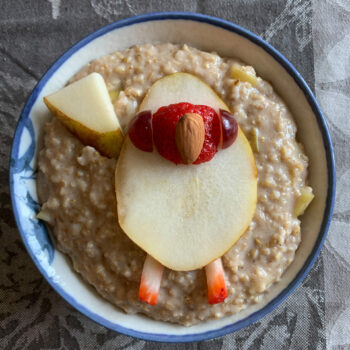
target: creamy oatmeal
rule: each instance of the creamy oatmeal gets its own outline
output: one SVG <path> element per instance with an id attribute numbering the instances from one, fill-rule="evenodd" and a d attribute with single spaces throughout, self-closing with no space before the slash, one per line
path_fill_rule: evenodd
<path id="1" fill-rule="evenodd" d="M 252 145 L 258 172 L 258 200 L 255 215 L 246 233 L 222 258 L 225 271 L 228 296 L 223 304 L 208 305 L 205 274 L 203 269 L 189 272 L 176 272 L 165 269 L 157 305 L 151 306 L 138 300 L 138 291 L 141 273 L 146 254 L 124 234 L 118 224 L 114 184 L 114 175 L 116 160 L 103 157 L 92 147 L 84 146 L 55 119 L 45 126 L 45 144 L 39 158 L 38 195 L 43 204 L 41 215 L 49 224 L 57 241 L 59 249 L 71 257 L 74 267 L 102 296 L 129 313 L 143 313 L 155 319 L 188 325 L 238 312 L 252 303 L 257 303 L 269 286 L 279 279 L 292 260 L 300 242 L 300 221 L 293 216 L 294 205 L 306 183 L 308 160 L 295 138 L 296 127 L 291 114 L 268 82 L 258 77 L 254 85 L 231 78 L 232 67 L 245 66 L 237 60 L 221 58 L 216 53 L 208 53 L 183 45 L 162 44 L 138 46 L 97 59 L 86 66 L 72 80 L 77 80 L 93 72 L 98 72 L 104 77 L 122 127 L 126 130 L 148 88 L 157 80 L 166 75 L 177 72 L 187 72 L 199 77 L 214 89 L 230 108 Z M 240 67 L 244 71 L 255 76 L 254 68 L 250 67 Z"/>

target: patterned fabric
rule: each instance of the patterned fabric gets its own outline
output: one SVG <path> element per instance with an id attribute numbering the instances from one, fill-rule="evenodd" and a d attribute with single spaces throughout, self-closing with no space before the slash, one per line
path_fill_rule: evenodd
<path id="1" fill-rule="evenodd" d="M 349 118 L 350 98 L 350 34 L 349 30 L 350 16 L 350 2 L 346 0 L 339 0 L 333 1 L 329 0 L 316 5 L 315 0 L 313 29 L 314 35 L 315 81 L 316 95 L 326 116 L 335 148 L 337 171 L 337 193 L 333 219 L 328 237 L 323 250 L 325 285 L 325 313 L 326 327 L 325 331 L 328 347 L 332 349 L 350 349 L 350 214 L 350 157 L 349 153 L 350 135 L 350 122 Z"/>
<path id="2" fill-rule="evenodd" d="M 0 0 L 0 227 L 0 349 L 9 349 L 218 349 L 350 349 L 350 239 L 348 235 L 350 227 L 350 158 L 348 150 L 350 142 L 350 124 L 347 111 L 350 107 L 350 38 L 349 30 L 350 6 L 349 0 L 235 0 L 178 0 L 174 1 L 156 0 L 143 1 L 133 0 L 39 0 L 17 1 Z M 22 243 L 12 215 L 8 184 L 8 162 L 13 133 L 22 108 L 33 87 L 47 69 L 62 53 L 83 36 L 112 21 L 140 13 L 163 10 L 200 12 L 223 18 L 239 24 L 262 36 L 279 50 L 294 64 L 317 95 L 328 120 L 335 145 L 338 174 L 338 194 L 333 223 L 323 252 L 311 272 L 299 288 L 276 310 L 258 322 L 236 333 L 214 340 L 188 344 L 162 344 L 137 340 L 111 331 L 94 323 L 76 311 L 51 289 L 33 264 Z"/>

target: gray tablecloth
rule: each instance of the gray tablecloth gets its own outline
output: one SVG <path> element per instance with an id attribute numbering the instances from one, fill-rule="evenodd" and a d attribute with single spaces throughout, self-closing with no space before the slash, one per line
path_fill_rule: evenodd
<path id="1" fill-rule="evenodd" d="M 215 0 L 176 0 L 172 1 L 158 0 L 139 1 L 127 0 L 0 0 L 0 225 L 0 349 L 183 349 L 326 349 L 350 349 L 350 169 L 350 119 L 348 113 L 350 109 L 350 0 L 344 0 L 272 0 Z M 174 344 L 160 344 L 138 340 L 116 333 L 96 324 L 76 311 L 55 293 L 42 277 L 26 253 L 15 225 L 11 209 L 8 184 L 8 160 L 13 133 L 22 108 L 32 89 L 41 76 L 60 55 L 73 44 L 87 34 L 112 21 L 141 13 L 166 10 L 189 11 L 214 15 L 237 23 L 262 36 L 284 54 L 302 74 L 310 86 L 315 91 L 328 120 L 335 147 L 338 172 L 338 194 L 333 222 L 327 241 L 320 257 L 309 275 L 299 288 L 276 310 L 255 324 L 233 334 L 214 340 L 184 345 Z"/>

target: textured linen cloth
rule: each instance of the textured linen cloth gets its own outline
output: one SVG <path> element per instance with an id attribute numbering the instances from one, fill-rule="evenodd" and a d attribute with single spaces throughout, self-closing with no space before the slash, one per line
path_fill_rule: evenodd
<path id="1" fill-rule="evenodd" d="M 150 0 L 146 1 L 120 0 L 0 0 L 0 241 L 0 349 L 245 349 L 350 349 L 350 119 L 348 115 L 350 108 L 350 0 L 240 0 L 236 1 L 222 0 L 180 0 L 174 1 Z M 27 254 L 15 225 L 10 202 L 8 182 L 8 162 L 13 134 L 22 108 L 31 91 L 42 75 L 59 56 L 73 44 L 89 33 L 112 21 L 138 14 L 154 11 L 189 11 L 209 14 L 235 22 L 260 35 L 285 55 L 301 73 L 309 85 L 314 90 L 327 118 L 335 147 L 338 176 L 338 190 L 334 218 L 325 246 L 313 269 L 297 290 L 278 308 L 258 322 L 233 334 L 213 340 L 188 344 L 166 344 L 142 341 L 119 334 L 100 326 L 75 310 L 52 290 L 40 274 Z"/>

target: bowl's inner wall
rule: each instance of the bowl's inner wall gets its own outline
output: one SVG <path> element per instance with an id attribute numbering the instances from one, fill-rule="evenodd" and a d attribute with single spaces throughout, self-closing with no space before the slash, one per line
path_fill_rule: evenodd
<path id="1" fill-rule="evenodd" d="M 216 51 L 222 56 L 237 57 L 255 68 L 258 75 L 271 82 L 275 89 L 284 100 L 294 115 L 298 128 L 298 139 L 304 146 L 310 161 L 309 181 L 314 190 L 316 197 L 306 214 L 302 218 L 302 242 L 297 252 L 295 259 L 278 284 L 271 287 L 263 302 L 248 308 L 239 314 L 187 328 L 151 320 L 142 316 L 126 315 L 106 302 L 74 272 L 68 259 L 56 250 L 54 260 L 50 267 L 48 274 L 57 288 L 66 293 L 66 299 L 75 304 L 80 305 L 80 310 L 95 315 L 95 319 L 104 319 L 104 323 L 112 328 L 116 324 L 143 332 L 173 334 L 193 334 L 221 328 L 244 318 L 260 309 L 280 293 L 288 285 L 303 266 L 313 247 L 318 236 L 325 207 L 328 185 L 326 156 L 322 138 L 316 119 L 303 93 L 292 78 L 279 63 L 260 47 L 241 36 L 218 27 L 204 23 L 187 20 L 160 20 L 140 23 L 114 30 L 92 41 L 71 55 L 57 70 L 47 82 L 37 97 L 30 114 L 39 144 L 43 131 L 42 126 L 50 117 L 42 101 L 42 97 L 61 88 L 73 74 L 94 58 L 137 44 L 148 43 L 185 43 L 206 51 Z M 30 247 L 29 236 L 24 232 L 24 237 Z M 14 193 L 21 184 L 14 183 Z M 21 144 L 25 142 L 25 137 L 21 137 Z M 35 187 L 31 190 L 35 198 Z M 45 254 L 40 259 L 47 259 Z"/>

